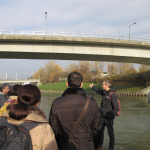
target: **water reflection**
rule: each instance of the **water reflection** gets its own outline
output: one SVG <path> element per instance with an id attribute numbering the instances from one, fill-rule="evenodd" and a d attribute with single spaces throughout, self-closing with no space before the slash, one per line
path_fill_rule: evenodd
<path id="1" fill-rule="evenodd" d="M 126 96 L 122 97 L 118 97 L 120 100 L 122 108 L 121 115 L 122 116 L 117 116 L 114 123 L 114 127 L 116 140 L 116 145 L 122 146 L 127 148 L 131 150 L 149 150 L 150 148 L 150 105 L 147 101 L 147 97 L 129 97 Z M 62 95 L 61 94 L 43 93 L 42 94 L 42 101 L 40 107 L 46 114 L 48 120 L 49 113 L 53 100 L 58 97 Z M 99 95 L 92 95 L 96 100 L 98 104 L 99 106 L 101 101 L 101 96 Z M 105 131 L 105 141 L 109 143 L 109 139 L 107 133 L 107 128 Z"/>

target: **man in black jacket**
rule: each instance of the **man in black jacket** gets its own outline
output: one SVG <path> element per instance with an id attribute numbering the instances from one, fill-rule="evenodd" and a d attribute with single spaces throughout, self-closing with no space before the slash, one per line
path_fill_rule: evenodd
<path id="1" fill-rule="evenodd" d="M 85 91 L 82 89 L 83 83 L 82 81 L 83 79 L 80 73 L 76 72 L 73 72 L 68 75 L 67 87 L 68 86 L 69 88 L 65 90 L 61 97 L 58 98 L 54 100 L 51 109 L 49 118 L 49 122 L 55 134 L 56 139 L 58 146 L 60 150 L 72 150 L 97 150 L 99 144 L 101 133 L 102 126 L 100 112 L 98 105 L 94 98 L 91 98 L 89 105 L 87 110 L 75 131 L 72 136 L 68 140 L 68 136 L 79 116 L 86 102 L 87 98 Z"/>
<path id="2" fill-rule="evenodd" d="M 102 100 L 101 104 L 100 109 L 102 120 L 102 134 L 101 139 L 98 150 L 102 150 L 102 148 L 104 137 L 104 132 L 105 126 L 107 126 L 108 132 L 110 139 L 109 146 L 109 150 L 113 150 L 114 148 L 115 141 L 113 125 L 114 121 L 114 119 L 116 115 L 119 110 L 119 106 L 117 98 L 115 94 L 116 90 L 114 86 L 113 88 L 111 81 L 107 80 L 104 80 L 102 86 L 103 90 L 100 90 L 100 89 L 96 87 L 92 84 L 88 85 L 95 91 L 102 96 Z M 109 94 L 111 93 L 109 92 L 115 92 L 113 93 Z M 111 95 L 111 100 L 110 98 Z"/>

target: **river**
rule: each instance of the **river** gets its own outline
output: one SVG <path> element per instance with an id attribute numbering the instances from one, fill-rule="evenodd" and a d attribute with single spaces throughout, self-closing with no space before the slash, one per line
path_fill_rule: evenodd
<path id="1" fill-rule="evenodd" d="M 149 150 L 150 148 L 150 102 L 148 105 L 148 102 L 147 97 L 131 97 L 123 96 L 125 97 L 119 96 L 121 97 L 118 97 L 121 103 L 122 108 L 121 112 L 121 116 L 117 116 L 115 119 L 114 124 L 115 135 L 116 141 L 116 145 L 126 148 L 130 150 Z M 48 120 L 49 113 L 53 100 L 58 97 L 62 95 L 60 94 L 44 93 L 43 91 L 40 107 L 46 114 Z M 99 95 L 92 95 L 96 100 L 98 104 L 99 106 L 101 101 L 101 96 Z M 105 129 L 105 140 L 108 144 L 109 142 L 109 138 L 107 134 L 107 129 Z"/>

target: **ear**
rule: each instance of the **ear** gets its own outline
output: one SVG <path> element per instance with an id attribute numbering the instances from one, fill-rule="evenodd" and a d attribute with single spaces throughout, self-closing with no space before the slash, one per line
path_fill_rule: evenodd
<path id="1" fill-rule="evenodd" d="M 39 102 L 34 105 L 38 106 L 39 104 Z"/>
<path id="2" fill-rule="evenodd" d="M 83 83 L 82 81 L 80 88 L 84 87 L 83 86 Z"/>
<path id="3" fill-rule="evenodd" d="M 69 88 L 68 84 L 68 81 L 67 80 L 66 84 Z"/>

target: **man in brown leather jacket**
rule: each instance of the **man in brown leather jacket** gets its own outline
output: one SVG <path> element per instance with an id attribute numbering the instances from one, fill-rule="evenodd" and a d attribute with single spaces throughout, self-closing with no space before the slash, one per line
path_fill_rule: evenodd
<path id="1" fill-rule="evenodd" d="M 49 122 L 55 134 L 56 139 L 58 146 L 60 150 L 64 148 L 63 150 L 97 150 L 99 144 L 101 132 L 101 128 L 102 128 L 100 112 L 98 105 L 94 98 L 91 97 L 91 99 L 87 110 L 75 131 L 72 136 L 68 140 L 68 136 L 73 127 L 81 112 L 82 111 L 87 99 L 86 92 L 82 89 L 83 83 L 82 81 L 83 79 L 81 74 L 77 72 L 73 72 L 68 75 L 67 87 L 68 86 L 69 88 L 65 90 L 61 97 L 58 98 L 54 100 L 51 109 L 50 113 Z"/>

